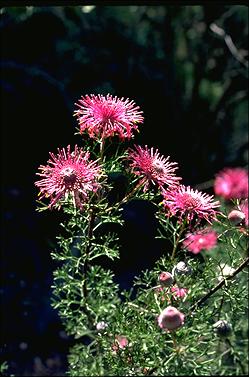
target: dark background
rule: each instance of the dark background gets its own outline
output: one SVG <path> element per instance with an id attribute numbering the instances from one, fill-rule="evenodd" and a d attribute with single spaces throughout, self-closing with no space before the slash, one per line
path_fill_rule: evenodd
<path id="1" fill-rule="evenodd" d="M 8 373 L 18 375 L 63 375 L 66 368 L 66 354 L 72 341 L 67 337 L 56 313 L 50 305 L 53 263 L 49 255 L 59 231 L 60 214 L 51 212 L 36 213 L 37 191 L 34 186 L 38 166 L 47 162 L 49 152 L 68 145 L 80 144 L 80 137 L 74 135 L 77 120 L 72 115 L 77 101 L 81 95 L 107 93 L 134 100 L 144 112 L 145 120 L 134 140 L 138 144 L 145 144 L 159 148 L 160 152 L 179 164 L 179 175 L 183 177 L 183 183 L 193 186 L 212 179 L 219 170 L 226 166 L 248 166 L 248 7 L 244 5 L 149 5 L 35 6 L 1 7 L 1 159 L 2 245 L 1 272 L 1 359 L 9 364 Z M 120 285 L 125 288 L 139 269 L 140 254 L 135 258 L 134 247 L 141 251 L 148 265 L 150 261 L 150 230 L 153 229 L 152 209 L 138 206 L 134 204 L 126 211 L 127 229 L 127 239 L 131 240 L 124 256 L 121 252 Z M 218 26 L 218 34 L 213 31 L 212 22 Z M 134 246 L 132 240 L 134 236 L 138 240 Z"/>

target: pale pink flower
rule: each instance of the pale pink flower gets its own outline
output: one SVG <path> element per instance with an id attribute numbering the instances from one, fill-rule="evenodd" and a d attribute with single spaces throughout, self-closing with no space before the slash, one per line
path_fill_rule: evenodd
<path id="1" fill-rule="evenodd" d="M 130 147 L 128 158 L 131 161 L 130 164 L 132 171 L 135 175 L 142 176 L 144 180 L 145 184 L 144 190 L 147 190 L 149 182 L 156 184 L 160 187 L 167 185 L 175 185 L 179 183 L 180 177 L 175 176 L 175 172 L 178 168 L 176 162 L 169 162 L 169 156 L 165 158 L 164 156 L 160 155 L 157 149 L 150 148 L 146 145 L 144 148 L 140 146 L 135 145 L 133 150 Z"/>
<path id="2" fill-rule="evenodd" d="M 221 196 L 228 200 L 228 199 L 243 198 L 248 198 L 248 170 L 241 168 L 225 168 L 217 174 L 215 178 L 214 185 L 214 191 L 216 195 Z"/>
<path id="3" fill-rule="evenodd" d="M 168 215 L 174 215 L 178 217 L 181 222 L 185 218 L 190 222 L 195 218 L 199 220 L 204 219 L 209 222 L 215 219 L 217 213 L 216 208 L 220 205 L 219 201 L 213 201 L 213 195 L 211 196 L 205 193 L 203 193 L 197 190 L 193 190 L 190 186 L 179 185 L 179 186 L 167 191 L 166 190 L 162 191 L 164 198 L 163 203 Z"/>
<path id="4" fill-rule="evenodd" d="M 178 298 L 183 298 L 187 295 L 188 289 L 186 288 L 180 288 L 176 286 L 172 287 L 171 286 L 171 291 L 173 295 L 173 297 Z"/>
<path id="5" fill-rule="evenodd" d="M 205 249 L 205 250 L 209 250 L 215 247 L 217 243 L 217 233 L 213 230 L 208 229 L 210 228 L 207 228 L 200 230 L 193 233 L 187 233 L 186 238 L 183 242 L 183 246 L 189 251 L 194 254 L 198 254 L 201 251 Z"/>
<path id="6" fill-rule="evenodd" d="M 96 161 L 92 161 L 89 159 L 90 153 L 83 150 L 76 145 L 73 152 L 70 152 L 70 146 L 61 150 L 58 147 L 58 154 L 56 155 L 50 152 L 51 158 L 46 166 L 41 165 L 38 169 L 42 172 L 36 174 L 44 178 L 34 183 L 40 190 L 41 198 L 45 197 L 49 197 L 51 201 L 49 207 L 53 207 L 59 200 L 64 198 L 66 194 L 70 193 L 73 194 L 76 206 L 81 207 L 81 202 L 87 199 L 89 193 L 94 192 L 100 187 L 100 183 L 97 181 L 100 177 L 102 175 L 101 168 Z"/>
<path id="7" fill-rule="evenodd" d="M 184 324 L 184 318 L 185 318 L 184 314 L 179 311 L 175 307 L 171 306 L 170 306 L 166 308 L 160 313 L 160 314 L 157 319 L 159 327 L 166 330 L 171 331 L 172 331 L 179 328 L 180 327 Z"/>
<path id="8" fill-rule="evenodd" d="M 85 130 L 91 138 L 97 139 L 99 138 L 104 139 L 108 137 L 117 135 L 121 140 L 126 139 L 130 139 L 133 135 L 133 131 L 138 129 L 138 124 L 143 122 L 142 112 L 139 107 L 135 105 L 134 101 L 128 99 L 113 97 L 109 94 L 105 96 L 99 94 L 97 95 L 90 95 L 82 96 L 75 105 L 80 108 L 74 112 L 74 116 L 76 116 L 80 127 L 80 131 L 82 134 Z"/>

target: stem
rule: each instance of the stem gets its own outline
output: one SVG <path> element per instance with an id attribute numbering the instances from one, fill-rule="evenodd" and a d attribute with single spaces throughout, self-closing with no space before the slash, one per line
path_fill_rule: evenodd
<path id="1" fill-rule="evenodd" d="M 171 256 L 171 260 L 173 260 L 174 259 L 177 248 L 180 241 L 180 238 L 182 234 L 185 229 L 184 225 L 180 230 L 177 238 L 174 244 L 173 251 Z"/>
<path id="2" fill-rule="evenodd" d="M 103 137 L 100 143 L 100 160 L 103 161 L 104 147 L 105 143 L 105 139 Z"/>
<path id="3" fill-rule="evenodd" d="M 246 373 L 242 362 L 241 361 L 241 360 L 237 352 L 235 352 L 234 347 L 233 347 L 231 342 L 227 337 L 226 341 L 227 345 L 231 348 L 228 350 L 232 353 L 231 351 L 233 351 L 234 359 L 235 359 L 234 361 L 238 363 L 241 369 L 242 373 L 242 375 L 246 375 Z"/>
<path id="4" fill-rule="evenodd" d="M 133 188 L 131 192 L 126 195 L 116 206 L 116 207 L 117 208 L 119 207 L 127 201 L 143 184 L 144 182 L 144 180 L 140 180 L 137 185 Z M 105 213 L 110 211 L 114 209 L 115 207 L 115 206 L 114 206 L 107 208 L 105 211 Z"/>
<path id="5" fill-rule="evenodd" d="M 230 280 L 236 276 L 249 262 L 249 257 L 247 257 L 241 264 L 231 275 L 224 279 L 218 284 L 213 288 L 205 295 L 194 304 L 190 307 L 190 311 L 191 311 L 198 307 L 202 304 L 216 292 L 224 285 L 227 280 Z"/>
<path id="6" fill-rule="evenodd" d="M 84 276 L 83 284 L 82 289 L 83 295 L 86 299 L 87 295 L 87 289 L 86 274 L 88 267 L 88 256 L 91 246 L 92 238 L 93 234 L 94 222 L 95 218 L 95 214 L 93 211 L 93 209 L 91 209 L 90 212 L 88 228 L 87 235 L 88 239 L 88 243 L 85 252 L 85 260 L 83 265 L 82 272 Z"/>

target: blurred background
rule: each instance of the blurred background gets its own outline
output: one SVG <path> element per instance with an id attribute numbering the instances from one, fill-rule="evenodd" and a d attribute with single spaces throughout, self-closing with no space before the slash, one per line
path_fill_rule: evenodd
<path id="1" fill-rule="evenodd" d="M 72 116 L 76 102 L 81 95 L 107 93 L 134 100 L 144 112 L 145 120 L 134 140 L 138 144 L 157 147 L 161 153 L 179 163 L 179 175 L 183 177 L 183 183 L 194 186 L 213 179 L 215 174 L 224 167 L 248 167 L 248 7 L 244 5 L 211 5 L 113 5 L 39 6 L 1 7 L 1 188 L 2 218 L 1 291 L 1 360 L 8 363 L 8 373 L 23 376 L 64 375 L 66 368 L 66 355 L 72 342 L 65 333 L 56 312 L 50 306 L 51 287 L 54 267 L 50 254 L 60 229 L 60 213 L 36 213 L 37 191 L 34 186 L 38 165 L 47 163 L 49 150 L 56 152 L 57 148 L 81 143 L 79 136 L 75 136 L 76 119 Z M 132 249 L 132 235 L 138 236 L 140 248 L 145 253 L 152 244 L 148 241 L 153 209 L 133 207 L 127 212 L 127 238 Z M 137 271 L 140 257 L 135 260 L 134 252 L 127 252 L 123 258 L 122 283 Z"/>

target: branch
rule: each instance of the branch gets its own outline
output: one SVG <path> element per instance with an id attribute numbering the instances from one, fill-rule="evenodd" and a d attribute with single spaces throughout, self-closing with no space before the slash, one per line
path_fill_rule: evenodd
<path id="1" fill-rule="evenodd" d="M 249 67 L 248 62 L 240 52 L 235 45 L 230 35 L 226 34 L 226 32 L 221 28 L 214 23 L 211 23 L 210 28 L 214 33 L 223 38 L 227 46 L 231 53 L 235 58 L 237 60 L 247 68 Z"/>
<path id="2" fill-rule="evenodd" d="M 202 304 L 209 298 L 224 285 L 227 280 L 230 280 L 234 278 L 249 262 L 249 257 L 247 257 L 242 263 L 231 275 L 224 279 L 207 293 L 207 294 L 200 299 L 194 304 L 190 307 L 190 311 L 192 311 L 198 307 Z"/>

